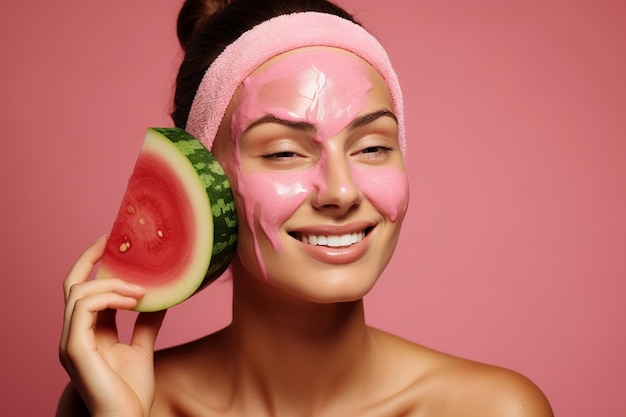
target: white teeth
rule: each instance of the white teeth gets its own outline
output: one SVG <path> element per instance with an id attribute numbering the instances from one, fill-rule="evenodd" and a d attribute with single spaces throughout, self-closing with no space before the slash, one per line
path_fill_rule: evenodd
<path id="1" fill-rule="evenodd" d="M 349 235 L 344 235 L 340 237 L 340 243 L 339 241 L 340 246 L 346 246 L 352 244 L 352 234 L 347 234 Z"/>
<path id="2" fill-rule="evenodd" d="M 362 231 L 349 234 L 339 235 L 301 235 L 300 240 L 304 243 L 315 246 L 317 245 L 322 246 L 337 247 L 348 246 L 359 242 L 363 240 L 365 233 Z"/>

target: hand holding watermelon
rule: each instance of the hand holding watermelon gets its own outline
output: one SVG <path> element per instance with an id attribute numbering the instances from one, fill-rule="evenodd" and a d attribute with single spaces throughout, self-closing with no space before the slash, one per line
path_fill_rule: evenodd
<path id="1" fill-rule="evenodd" d="M 77 261 L 64 283 L 66 308 L 63 332 L 60 345 L 60 357 L 76 388 L 85 399 L 91 415 L 127 415 L 148 416 L 154 396 L 153 348 L 155 340 L 166 309 L 184 300 L 217 278 L 227 266 L 234 252 L 237 235 L 237 224 L 232 193 L 224 172 L 209 152 L 195 139 L 182 130 L 174 128 L 150 128 L 146 136 L 109 239 L 101 239 L 85 251 Z M 130 344 L 121 343 L 118 337 L 114 315 L 117 309 L 145 311 L 138 316 Z M 87 280 L 95 265 L 103 260 L 95 277 L 104 279 Z M 75 394 L 71 385 L 65 395 Z M 144 313 L 160 309 L 159 313 Z"/>
<path id="2" fill-rule="evenodd" d="M 62 335 L 60 343 L 60 360 L 74 383 L 66 389 L 64 396 L 75 395 L 73 386 L 81 393 L 92 416 L 103 415 L 148 416 L 154 396 L 153 348 L 155 340 L 166 311 L 154 313 L 140 313 L 137 319 L 130 344 L 121 343 L 118 337 L 115 321 L 115 309 L 133 309 L 146 292 L 143 288 L 116 279 L 98 280 L 88 280 L 88 276 L 101 257 L 106 244 L 106 239 L 100 239 L 81 255 L 64 282 L 66 308 Z"/>

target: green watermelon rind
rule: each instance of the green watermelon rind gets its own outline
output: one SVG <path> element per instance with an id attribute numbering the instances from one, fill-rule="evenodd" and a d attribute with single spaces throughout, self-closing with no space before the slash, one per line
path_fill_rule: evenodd
<path id="1" fill-rule="evenodd" d="M 189 197 L 198 229 L 194 236 L 193 252 L 190 257 L 191 261 L 182 277 L 163 285 L 146 285 L 147 293 L 133 309 L 142 312 L 164 310 L 182 302 L 202 289 L 219 277 L 227 268 L 236 250 L 237 238 L 237 222 L 235 206 L 232 191 L 226 175 L 216 159 L 199 141 L 182 129 L 176 128 L 148 128 L 141 152 L 155 153 L 164 163 L 168 163 L 179 176 Z M 95 278 L 115 278 L 115 274 L 107 268 L 106 260 L 105 257 Z"/>

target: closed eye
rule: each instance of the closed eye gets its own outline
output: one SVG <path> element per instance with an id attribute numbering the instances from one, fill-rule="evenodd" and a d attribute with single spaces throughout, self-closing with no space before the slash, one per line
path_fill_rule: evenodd
<path id="1" fill-rule="evenodd" d="M 297 153 L 289 151 L 280 151 L 282 152 L 277 152 L 269 154 L 266 154 L 262 156 L 265 159 L 282 159 L 293 158 L 297 156 L 298 156 Z"/>
<path id="2" fill-rule="evenodd" d="M 387 146 L 382 145 L 380 146 L 371 146 L 366 148 L 361 151 L 361 153 L 369 154 L 374 153 L 387 153 L 393 151 L 393 147 Z"/>
<path id="3" fill-rule="evenodd" d="M 352 156 L 356 161 L 360 161 L 367 164 L 376 164 L 376 165 L 384 163 L 390 159 L 394 153 L 395 149 L 393 146 L 381 144 L 377 145 L 366 146 L 355 152 Z"/>

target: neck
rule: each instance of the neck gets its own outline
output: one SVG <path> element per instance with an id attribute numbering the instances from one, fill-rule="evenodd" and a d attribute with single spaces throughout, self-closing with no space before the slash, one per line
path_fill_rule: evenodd
<path id="1" fill-rule="evenodd" d="M 349 387 L 354 390 L 356 381 L 367 379 L 361 373 L 368 357 L 369 349 L 368 329 L 365 324 L 362 300 L 341 303 L 321 304 L 295 298 L 248 274 L 235 264 L 233 274 L 233 321 L 228 331 L 235 356 L 237 384 L 243 384 L 241 392 L 255 393 L 254 404 L 261 398 L 268 413 L 289 415 L 294 410 L 308 410 L 312 412 L 328 402 L 332 397 L 337 398 Z"/>

